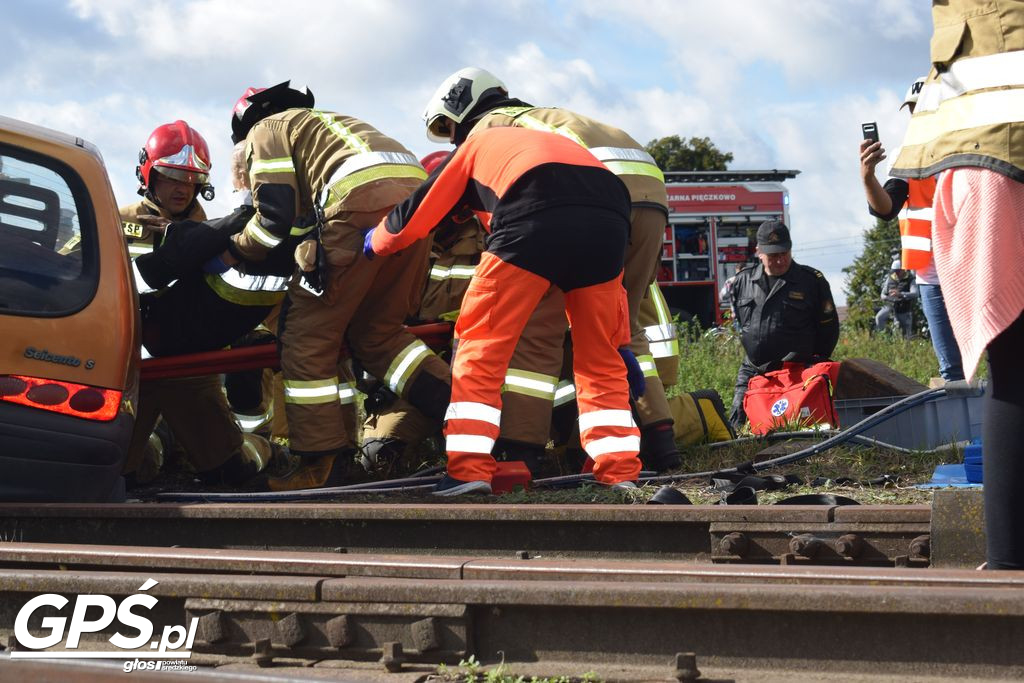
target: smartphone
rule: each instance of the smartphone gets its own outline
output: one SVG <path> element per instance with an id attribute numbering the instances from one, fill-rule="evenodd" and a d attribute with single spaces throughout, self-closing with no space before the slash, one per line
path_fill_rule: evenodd
<path id="1" fill-rule="evenodd" d="M 864 140 L 869 140 L 873 142 L 878 142 L 879 138 L 877 126 L 876 122 L 870 122 L 866 123 L 862 123 L 862 131 Z"/>

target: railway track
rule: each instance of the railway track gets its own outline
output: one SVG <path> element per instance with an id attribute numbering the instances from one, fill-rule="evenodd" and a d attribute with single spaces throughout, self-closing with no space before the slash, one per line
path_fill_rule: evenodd
<path id="1" fill-rule="evenodd" d="M 165 679 L 281 681 L 318 679 L 426 682 L 442 662 L 453 668 L 469 657 L 516 675 L 547 677 L 594 672 L 602 680 L 732 680 L 745 681 L 1024 678 L 1024 574 L 978 572 L 948 567 L 973 566 L 980 517 L 976 493 L 936 494 L 933 506 L 589 506 L 433 504 L 129 505 L 0 505 L 0 680 L 97 681 L 127 675 L 103 662 L 24 659 L 31 651 L 13 629 L 23 604 L 50 592 L 68 598 L 65 608 L 41 607 L 27 622 L 30 634 L 45 634 L 44 616 L 71 616 L 78 596 L 105 595 L 117 602 L 144 591 L 158 601 L 149 614 L 156 630 L 193 623 L 192 673 L 162 673 Z M 115 621 L 83 635 L 81 648 L 129 658 L 141 654 L 115 650 L 108 640 L 121 624 Z"/>
<path id="2" fill-rule="evenodd" d="M 155 580 L 148 592 L 160 601 L 151 612 L 156 629 L 197 620 L 191 663 L 254 666 L 274 671 L 313 666 L 318 672 L 351 675 L 356 661 L 377 677 L 387 671 L 423 677 L 442 661 L 452 665 L 471 656 L 486 663 L 505 662 L 507 667 L 542 667 L 550 675 L 593 670 L 603 677 L 642 680 L 686 679 L 685 670 L 691 660 L 709 676 L 761 681 L 767 672 L 785 671 L 796 679 L 859 676 L 1019 678 L 1024 675 L 1024 598 L 1024 574 L 935 569 L 694 564 L 671 560 L 631 561 L 604 559 L 496 559 L 492 557 L 349 554 L 311 552 L 0 543 L 0 640 L 9 649 L 25 651 L 11 629 L 19 606 L 42 593 L 109 595 L 119 602 Z M 83 635 L 82 648 L 108 650 L 113 627 Z M 50 612 L 39 611 L 28 624 L 34 634 L 46 633 L 39 621 Z M 696 660 L 676 656 L 695 652 Z"/>
<path id="3" fill-rule="evenodd" d="M 931 554 L 931 509 L 927 506 L 710 506 L 389 504 L 204 504 L 52 505 L 0 504 L 0 539 L 27 542 L 74 543 L 87 538 L 91 543 L 108 544 L 297 550 L 360 553 L 511 556 L 518 553 L 549 558 L 611 558 L 720 562 L 894 566 L 928 566 Z"/>

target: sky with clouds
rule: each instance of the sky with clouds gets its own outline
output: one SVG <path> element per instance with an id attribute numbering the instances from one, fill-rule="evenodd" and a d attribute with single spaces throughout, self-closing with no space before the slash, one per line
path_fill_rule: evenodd
<path id="1" fill-rule="evenodd" d="M 443 148 L 425 139 L 421 115 L 428 98 L 443 78 L 463 66 L 481 66 L 502 78 L 514 96 L 536 104 L 565 107 L 620 127 L 642 142 L 667 135 L 706 136 L 735 157 L 730 169 L 800 169 L 800 176 L 789 182 L 795 259 L 825 271 L 838 301 L 843 299 L 841 270 L 860 252 L 862 232 L 870 223 L 857 170 L 861 121 L 877 121 L 884 145 L 894 150 L 902 138 L 908 114 L 897 111 L 907 86 L 926 69 L 931 25 L 928 3 L 902 0 L 440 0 L 247 0 L 6 0 L 0 34 L 6 57 L 0 63 L 0 113 L 89 139 L 102 151 L 119 204 L 137 200 L 134 172 L 138 151 L 154 127 L 181 117 L 201 132 L 210 144 L 218 195 L 207 211 L 216 216 L 234 204 L 228 176 L 230 111 L 246 87 L 291 79 L 315 92 L 318 107 L 360 117 L 421 155 Z"/>

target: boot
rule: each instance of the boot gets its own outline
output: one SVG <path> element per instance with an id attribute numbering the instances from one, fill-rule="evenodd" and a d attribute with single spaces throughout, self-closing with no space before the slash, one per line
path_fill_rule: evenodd
<path id="1" fill-rule="evenodd" d="M 301 458 L 298 466 L 289 474 L 279 477 L 268 477 L 267 481 L 270 491 L 288 491 L 339 486 L 348 482 L 349 468 L 355 449 L 342 449 L 340 453 Z"/>
<path id="2" fill-rule="evenodd" d="M 680 467 L 683 461 L 674 440 L 673 425 L 672 421 L 664 421 L 644 427 L 641 431 L 641 443 L 639 455 L 644 468 L 660 473 Z"/>
<path id="3" fill-rule="evenodd" d="M 516 441 L 503 438 L 499 438 L 491 451 L 496 458 L 511 461 L 522 461 L 530 471 L 532 478 L 538 478 L 541 474 L 545 452 L 544 445 Z"/>
<path id="4" fill-rule="evenodd" d="M 366 472 L 381 479 L 388 479 L 407 475 L 409 471 L 406 455 L 408 446 L 403 440 L 391 438 L 374 438 L 366 441 L 360 451 L 359 459 Z"/>

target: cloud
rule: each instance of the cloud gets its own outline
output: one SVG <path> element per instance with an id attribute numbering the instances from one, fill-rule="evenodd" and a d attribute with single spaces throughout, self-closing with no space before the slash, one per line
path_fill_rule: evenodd
<path id="1" fill-rule="evenodd" d="M 890 148 L 899 143 L 906 116 L 896 111 L 902 92 L 926 64 L 930 29 L 927 8 L 900 0 L 764 0 L 732 4 L 714 0 L 587 0 L 517 0 L 497 4 L 464 0 L 343 2 L 252 0 L 244 5 L 228 0 L 72 0 L 65 5 L 14 0 L 0 29 L 8 58 L 0 67 L 0 92 L 18 94 L 0 101 L 2 113 L 82 136 L 97 144 L 104 154 L 119 202 L 135 201 L 137 151 L 155 126 L 182 117 L 204 134 L 211 148 L 218 194 L 210 213 L 230 208 L 228 118 L 234 102 L 246 87 L 288 80 L 311 86 L 321 107 L 361 117 L 421 155 L 440 148 L 426 140 L 420 115 L 429 96 L 444 77 L 467 64 L 488 68 L 508 83 L 513 95 L 538 104 L 563 106 L 622 128 L 641 142 L 671 134 L 706 136 L 736 157 L 732 168 L 799 168 L 803 173 L 791 183 L 793 235 L 809 247 L 800 257 L 826 271 L 836 290 L 868 219 L 857 172 L 859 122 L 875 119 Z M 823 239 L 835 242 L 836 250 L 822 248 Z"/>

